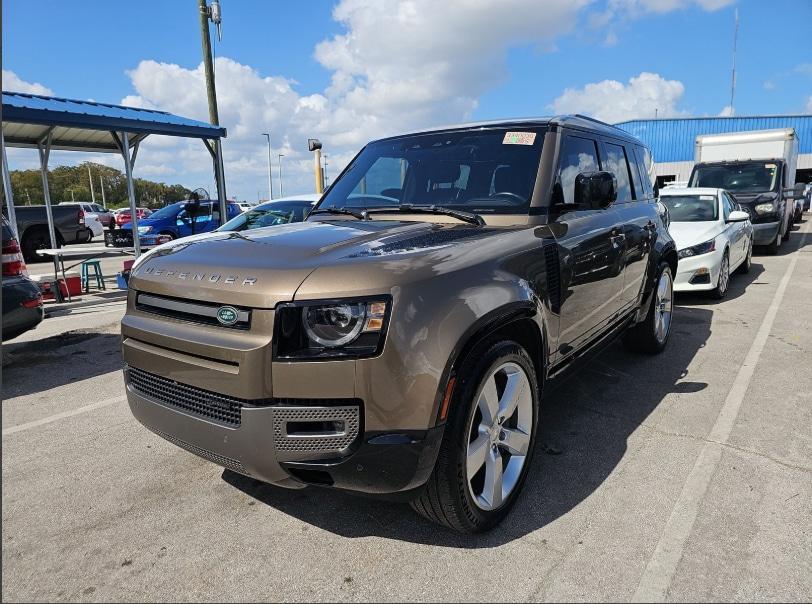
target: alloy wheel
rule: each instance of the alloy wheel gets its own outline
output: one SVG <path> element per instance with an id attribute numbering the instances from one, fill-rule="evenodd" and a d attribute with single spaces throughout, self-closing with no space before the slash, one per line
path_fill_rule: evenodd
<path id="1" fill-rule="evenodd" d="M 654 319 L 655 336 L 661 345 L 666 340 L 670 329 L 671 319 L 673 308 L 673 283 L 670 270 L 664 270 L 660 277 L 657 287 L 655 302 L 655 315 Z"/>
<path id="2" fill-rule="evenodd" d="M 533 401 L 530 382 L 526 373 L 517 363 L 509 362 L 500 365 L 487 375 L 476 394 L 476 404 L 469 426 L 465 465 L 468 491 L 478 508 L 488 511 L 498 509 L 509 497 L 518 483 L 529 452 L 533 426 Z"/>
<path id="3" fill-rule="evenodd" d="M 729 282 L 729 259 L 726 253 L 723 257 L 720 269 L 720 272 L 718 284 L 718 290 L 720 295 L 724 294 L 728 288 Z"/>

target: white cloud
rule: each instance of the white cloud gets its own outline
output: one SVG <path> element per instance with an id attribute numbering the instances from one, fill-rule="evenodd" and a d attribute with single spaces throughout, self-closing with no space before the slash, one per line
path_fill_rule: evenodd
<path id="1" fill-rule="evenodd" d="M 728 105 L 727 105 L 716 115 L 719 117 L 732 117 L 734 114 L 734 110 L 732 106 Z"/>
<path id="2" fill-rule="evenodd" d="M 774 81 L 770 80 L 765 80 L 763 83 L 763 88 L 768 91 L 773 90 L 776 88 Z"/>
<path id="3" fill-rule="evenodd" d="M 806 109 L 809 113 L 812 113 L 812 96 L 810 96 L 807 100 Z"/>
<path id="4" fill-rule="evenodd" d="M 53 91 L 39 83 L 32 83 L 24 81 L 13 71 L 2 69 L 2 87 L 3 91 L 12 92 L 18 92 L 31 94 L 48 95 L 53 95 Z"/>
<path id="5" fill-rule="evenodd" d="M 620 42 L 613 26 L 618 19 L 697 6 L 710 11 L 731 0 L 609 0 L 596 9 L 596 0 L 443 0 L 339 0 L 332 17 L 343 27 L 343 32 L 317 44 L 313 57 L 332 74 L 330 84 L 325 90 L 301 92 L 292 78 L 277 74 L 262 74 L 252 67 L 222 56 L 215 61 L 220 121 L 229 131 L 223 143 L 229 194 L 243 198 L 267 195 L 267 152 L 262 132 L 272 133 L 273 179 L 277 179 L 277 153 L 284 153 L 285 192 L 312 191 L 312 159 L 306 148 L 307 137 L 320 137 L 330 158 L 329 172 L 333 177 L 367 140 L 393 133 L 470 119 L 482 95 L 508 79 L 507 54 L 511 47 L 530 46 L 549 52 L 560 36 L 579 31 L 586 22 L 591 28 L 605 30 L 596 42 L 612 45 Z M 146 59 L 127 72 L 134 90 L 122 99 L 124 105 L 157 108 L 208 122 L 208 115 L 202 65 L 186 66 Z M 591 86 L 612 104 L 590 103 L 583 90 L 566 90 L 552 106 L 593 113 L 603 118 L 652 117 L 657 107 L 661 116 L 680 114 L 677 105 L 683 94 L 683 84 L 643 73 L 626 85 L 608 80 Z M 213 187 L 210 157 L 200 142 L 150 136 L 143 144 L 135 168 L 136 176 L 159 177 L 191 187 Z M 106 163 L 121 166 L 118 156 L 103 156 Z M 88 159 L 84 154 L 71 154 L 69 161 L 76 162 Z M 9 77 L 4 70 L 4 88 Z"/>
<path id="6" fill-rule="evenodd" d="M 688 115 L 685 111 L 679 109 L 678 105 L 684 94 L 684 85 L 679 81 L 665 79 L 658 74 L 643 72 L 625 84 L 615 80 L 605 80 L 587 85 L 579 89 L 567 88 L 549 107 L 556 113 L 582 113 L 610 123 L 633 119 L 661 118 Z"/>

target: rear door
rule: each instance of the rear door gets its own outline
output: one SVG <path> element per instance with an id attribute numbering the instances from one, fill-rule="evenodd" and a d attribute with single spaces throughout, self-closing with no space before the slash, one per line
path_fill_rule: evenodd
<path id="1" fill-rule="evenodd" d="M 603 209 L 586 208 L 575 205 L 574 187 L 577 174 L 601 170 L 597 139 L 589 134 L 564 131 L 561 136 L 557 172 L 553 192 L 550 221 L 559 249 L 561 272 L 559 347 L 558 352 L 564 357 L 576 352 L 607 327 L 617 314 L 621 304 L 623 250 L 619 216 L 613 205 Z"/>
<path id="2" fill-rule="evenodd" d="M 737 210 L 737 204 L 726 191 L 721 193 L 723 204 L 723 214 L 728 235 L 730 242 L 730 264 L 731 268 L 736 267 L 744 258 L 747 252 L 748 244 L 746 236 L 745 222 L 735 222 L 731 223 L 727 222 L 729 217 L 732 212 Z"/>
<path id="3" fill-rule="evenodd" d="M 622 306 L 624 310 L 637 305 L 643 288 L 644 280 L 648 270 L 653 236 L 656 230 L 656 208 L 654 204 L 653 188 L 642 160 L 644 155 L 641 149 L 638 154 L 634 145 L 624 141 L 605 139 L 602 147 L 607 171 L 615 172 L 618 182 L 618 196 L 616 208 L 622 224 L 624 249 L 623 254 L 624 273 L 623 280 Z"/>

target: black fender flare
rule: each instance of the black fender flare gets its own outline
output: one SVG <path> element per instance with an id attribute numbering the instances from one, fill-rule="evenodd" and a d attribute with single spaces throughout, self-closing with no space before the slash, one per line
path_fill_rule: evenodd
<path id="1" fill-rule="evenodd" d="M 445 420 L 440 418 L 444 398 L 450 381 L 455 375 L 457 369 L 468 353 L 478 344 L 495 332 L 517 321 L 528 319 L 538 324 L 541 354 L 541 359 L 535 359 L 540 386 L 546 379 L 546 373 L 548 354 L 545 344 L 548 340 L 546 322 L 543 315 L 531 300 L 511 302 L 488 312 L 471 324 L 459 339 L 452 350 L 441 375 L 435 397 L 435 407 L 437 411 L 435 425 L 443 424 Z"/>

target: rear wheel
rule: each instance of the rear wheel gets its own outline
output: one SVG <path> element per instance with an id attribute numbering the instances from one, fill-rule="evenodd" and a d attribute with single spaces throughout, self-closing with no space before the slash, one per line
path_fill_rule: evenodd
<path id="1" fill-rule="evenodd" d="M 749 245 L 746 257 L 742 264 L 738 267 L 737 271 L 742 274 L 749 274 L 752 264 L 753 243 L 751 238 Z"/>
<path id="2" fill-rule="evenodd" d="M 22 237 L 21 246 L 25 262 L 31 264 L 46 261 L 46 257 L 38 255 L 36 251 L 40 249 L 46 249 L 50 247 L 50 237 L 47 229 L 37 228 L 25 232 Z"/>
<path id="3" fill-rule="evenodd" d="M 641 322 L 628 329 L 623 338 L 624 345 L 632 351 L 653 354 L 661 352 L 667 344 L 671 329 L 673 306 L 673 279 L 671 269 L 667 262 L 662 262 L 659 267 L 656 288 L 652 295 L 652 300 L 645 319 Z"/>
<path id="4" fill-rule="evenodd" d="M 505 517 L 516 501 L 527 475 L 535 442 L 538 417 L 538 388 L 533 364 L 525 350 L 512 340 L 496 340 L 479 347 L 467 356 L 459 370 L 457 386 L 453 395 L 451 412 L 434 470 L 424 490 L 411 504 L 417 512 L 432 521 L 464 533 L 483 532 L 493 527 Z"/>

